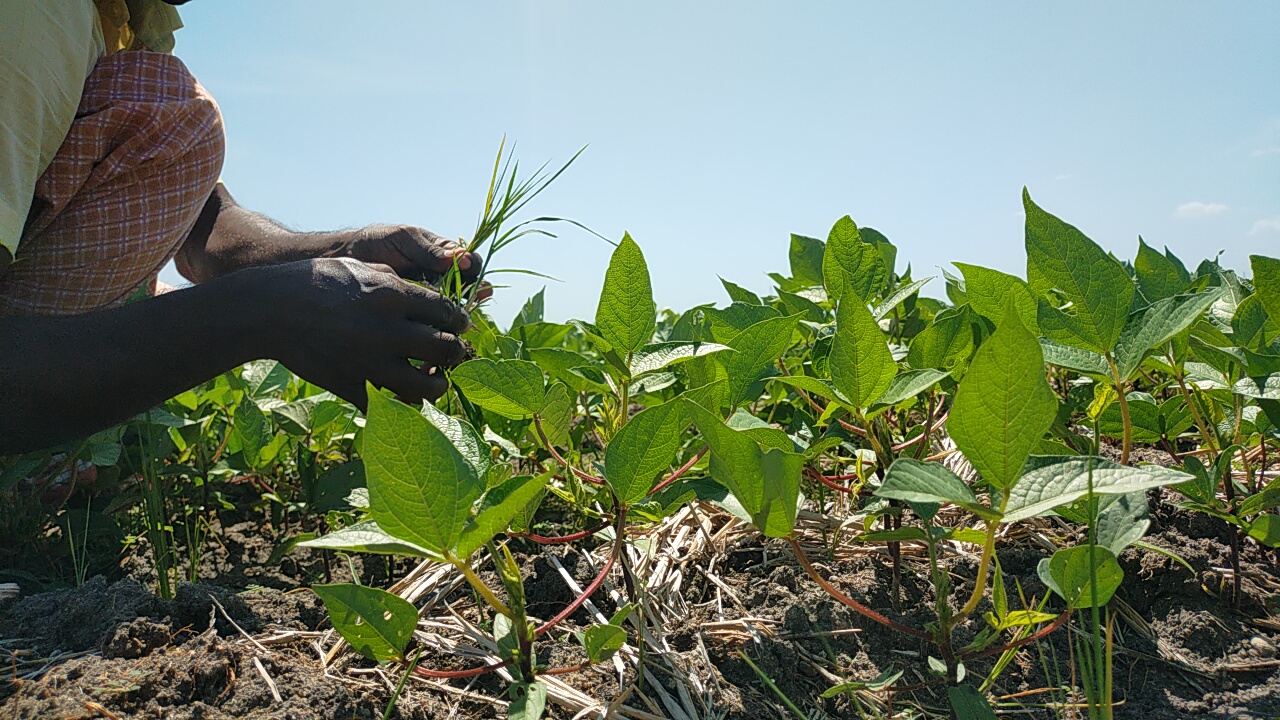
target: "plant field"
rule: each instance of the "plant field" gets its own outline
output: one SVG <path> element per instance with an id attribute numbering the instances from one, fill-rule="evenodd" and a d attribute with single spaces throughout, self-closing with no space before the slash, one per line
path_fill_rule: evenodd
<path id="1" fill-rule="evenodd" d="M 1259 256 L 1237 271 L 1207 259 L 1193 266 L 1140 240 L 1134 258 L 1117 258 L 1024 194 L 1026 273 L 1020 277 L 958 261 L 940 277 L 917 277 L 884 234 L 841 217 L 826 238 L 790 237 L 789 262 L 765 297 L 723 279 L 728 301 L 672 312 L 653 296 L 642 239 L 617 239 L 593 319 L 547 322 L 539 292 L 508 325 L 486 315 L 479 294 L 447 275 L 444 289 L 472 308 L 471 359 L 448 371 L 452 389 L 436 403 L 414 408 L 370 387 L 367 414 L 269 361 L 257 361 L 191 390 L 123 426 L 57 450 L 0 461 L 0 568 L 25 594 L 0 604 L 0 653 L 9 681 L 0 695 L 0 717 L 559 718 L 1273 718 L 1279 716 L 1280 462 L 1280 259 Z M 499 166 L 472 249 L 497 248 L 542 227 L 508 220 L 559 173 L 516 182 L 517 167 Z M 920 293 L 945 288 L 946 302 Z"/>

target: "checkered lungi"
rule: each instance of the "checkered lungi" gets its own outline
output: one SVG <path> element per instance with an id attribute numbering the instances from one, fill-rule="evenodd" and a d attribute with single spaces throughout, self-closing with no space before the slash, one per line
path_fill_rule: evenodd
<path id="1" fill-rule="evenodd" d="M 121 305 L 141 289 L 154 294 L 156 275 L 182 244 L 218 180 L 224 157 L 224 139 L 221 115 L 213 99 L 174 55 L 146 52 L 120 52 L 101 58 L 87 80 L 75 119 L 59 151 L 36 185 L 33 205 L 12 265 L 0 275 L 0 316 L 76 314 Z"/>

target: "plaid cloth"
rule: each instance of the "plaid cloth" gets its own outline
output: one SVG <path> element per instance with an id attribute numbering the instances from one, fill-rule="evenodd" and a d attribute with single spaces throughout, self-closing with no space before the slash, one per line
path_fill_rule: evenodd
<path id="1" fill-rule="evenodd" d="M 0 277 L 0 316 L 41 315 L 70 315 L 121 305 L 139 290 L 154 292 L 156 275 L 181 246 L 218 179 L 225 154 L 221 115 L 214 101 L 177 58 L 164 53 L 121 52 L 101 58 L 86 82 L 77 115 L 63 144 L 35 187 L 35 200 L 13 263 Z"/>

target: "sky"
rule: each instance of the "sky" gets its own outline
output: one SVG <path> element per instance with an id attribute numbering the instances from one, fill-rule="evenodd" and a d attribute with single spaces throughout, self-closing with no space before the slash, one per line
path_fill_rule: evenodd
<path id="1" fill-rule="evenodd" d="M 221 104 L 229 144 L 222 178 L 239 203 L 304 231 L 386 222 L 416 224 L 447 237 L 470 237 L 482 207 L 494 156 L 504 135 L 525 167 L 564 161 L 585 145 L 581 158 L 529 208 L 530 214 L 572 217 L 612 240 L 629 231 L 646 253 L 658 305 L 681 310 L 703 302 L 728 302 L 717 275 L 764 294 L 773 286 L 765 273 L 786 270 L 790 232 L 822 237 L 843 214 L 885 233 L 918 279 L 960 260 L 1025 275 L 1021 190 L 1122 259 L 1135 256 L 1139 235 L 1156 248 L 1166 245 L 1191 265 L 1222 250 L 1224 264 L 1247 273 L 1249 253 L 1280 255 L 1280 2 L 989 3 L 731 2 L 389 2 L 199 0 L 183 7 L 176 52 Z M 506 273 L 490 311 L 503 326 L 545 284 L 548 320 L 593 319 L 611 247 L 597 237 L 566 226 L 555 239 L 529 238 L 499 254 L 493 267 L 525 268 L 557 277 L 560 283 Z M 935 278 L 924 294 L 942 296 L 943 283 Z"/>

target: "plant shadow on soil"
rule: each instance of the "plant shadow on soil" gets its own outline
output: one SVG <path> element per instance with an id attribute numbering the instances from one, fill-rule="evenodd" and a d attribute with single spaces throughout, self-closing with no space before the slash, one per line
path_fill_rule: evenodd
<path id="1" fill-rule="evenodd" d="M 309 550 L 294 550 L 273 566 L 265 566 L 274 542 L 261 519 L 227 514 L 221 543 L 210 541 L 198 584 L 182 583 L 172 601 L 161 600 L 144 588 L 155 576 L 146 560 L 135 552 L 122 565 L 123 579 L 94 578 L 80 587 L 0 602 L 0 649 L 19 677 L 48 666 L 39 677 L 0 685 L 0 717 L 22 719 L 110 717 L 163 718 L 215 720 L 246 717 L 315 719 L 380 718 L 390 693 L 384 682 L 355 683 L 324 674 L 314 649 L 300 641 L 260 651 L 244 641 L 231 619 L 250 635 L 273 629 L 315 630 L 328 628 L 324 607 L 313 594 L 297 587 L 323 579 L 323 566 Z M 1176 509 L 1153 493 L 1149 542 L 1175 552 L 1194 568 L 1194 574 L 1164 555 L 1131 548 L 1120 556 L 1127 577 L 1118 594 L 1139 624 L 1117 619 L 1115 672 L 1116 717 L 1167 720 L 1190 718 L 1274 718 L 1280 715 L 1280 665 L 1276 652 L 1280 625 L 1268 622 L 1272 590 L 1280 586 L 1272 555 L 1249 541 L 1243 552 L 1244 594 L 1237 610 L 1227 601 L 1221 569 L 1229 566 L 1227 526 L 1218 520 Z M 704 646 L 714 667 L 701 678 L 726 718 L 792 717 L 737 652 L 744 649 L 781 692 L 809 712 L 817 702 L 828 717 L 857 717 L 848 697 L 818 699 L 833 683 L 819 666 L 842 668 L 841 678 L 870 680 L 887 670 L 904 670 L 903 685 L 928 681 L 920 642 L 868 621 L 831 599 L 798 568 L 787 547 L 755 538 L 732 548 L 719 573 L 732 592 L 721 595 L 725 619 L 753 616 L 774 622 L 743 644 L 700 635 L 706 622 L 718 621 L 716 590 L 702 575 L 687 575 L 683 593 L 692 612 L 665 633 L 673 650 L 692 659 Z M 1042 689 L 1062 686 L 1069 666 L 1068 631 L 1062 630 L 1020 652 L 992 687 L 997 696 L 1020 695 L 1005 706 L 1027 717 L 1056 717 L 1045 705 L 1055 699 Z M 892 608 L 890 566 L 885 557 L 863 556 L 817 567 L 841 588 L 878 609 Z M 394 713 L 394 718 L 502 717 L 499 707 L 409 684 Z M 522 559 L 531 614 L 547 618 L 573 598 L 555 568 L 533 547 Z M 1011 537 L 997 550 L 1014 608 L 1019 586 L 1028 598 L 1045 594 L 1034 569 L 1047 553 L 1023 537 Z M 920 557 L 904 559 L 902 620 L 918 627 L 931 619 L 933 598 Z M 634 677 L 621 678 L 608 663 L 561 678 L 592 696 L 610 700 Z M 912 707 L 945 717 L 945 695 L 935 688 L 895 697 L 894 709 Z M 409 567 L 399 562 L 388 568 L 378 558 L 354 559 L 365 581 L 385 584 Z M 538 648 L 548 666 L 566 666 L 582 660 L 574 643 L 543 643 Z M 957 557 L 950 566 L 958 597 L 972 589 L 975 561 Z M 590 581 L 590 570 L 561 551 L 562 562 L 579 583 Z M 503 682 L 491 674 L 471 688 L 502 698 Z M 991 658 L 968 667 L 968 682 L 979 682 L 994 666 Z M 437 668 L 464 667 L 457 658 L 424 656 L 424 664 Z M 345 563 L 331 565 L 333 580 L 351 579 Z M 349 656 L 330 670 L 336 677 L 346 665 L 372 666 Z M 600 592 L 593 600 L 608 615 L 615 606 Z M 570 626 L 589 622 L 581 610 L 566 622 Z M 549 718 L 569 718 L 560 708 L 548 707 Z M 830 636 L 827 631 L 850 628 L 858 631 Z M 277 702 L 264 672 L 281 698 Z"/>

